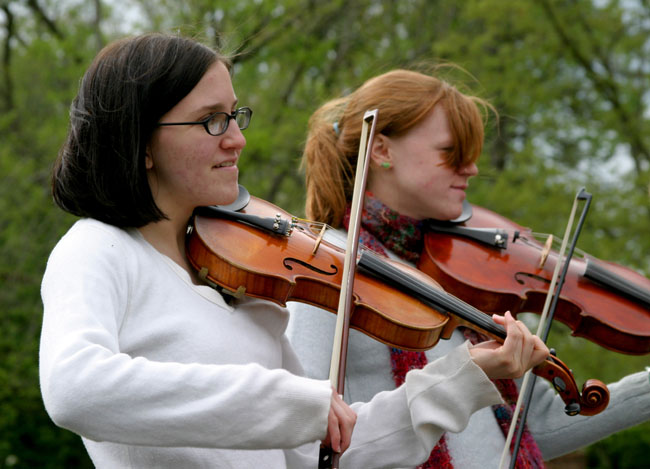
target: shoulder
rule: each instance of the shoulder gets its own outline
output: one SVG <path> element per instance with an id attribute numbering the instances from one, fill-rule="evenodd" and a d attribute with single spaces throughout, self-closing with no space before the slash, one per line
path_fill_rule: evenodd
<path id="1" fill-rule="evenodd" d="M 110 225 L 94 219 L 84 218 L 77 221 L 59 241 L 53 250 L 52 255 L 65 254 L 73 253 L 77 256 L 84 254 L 90 254 L 98 252 L 116 250 L 123 251 L 128 250 L 130 246 L 137 244 L 137 235 L 134 230 L 127 230 Z"/>
<path id="2" fill-rule="evenodd" d="M 137 230 L 126 230 L 92 219 L 84 218 L 77 221 L 59 241 L 50 254 L 47 265 L 47 271 L 71 273 L 78 270 L 80 274 L 88 270 L 107 270 L 116 271 L 117 275 L 123 275 L 130 264 L 134 265 L 141 261 L 143 253 L 144 241 Z"/>

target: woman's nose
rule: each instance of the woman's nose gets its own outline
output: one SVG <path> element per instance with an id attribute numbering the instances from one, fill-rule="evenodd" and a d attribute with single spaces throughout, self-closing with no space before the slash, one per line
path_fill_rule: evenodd
<path id="1" fill-rule="evenodd" d="M 246 144 L 246 140 L 244 136 L 242 131 L 235 122 L 231 122 L 223 136 L 220 143 L 220 146 L 225 149 L 242 149 Z"/>
<path id="2" fill-rule="evenodd" d="M 459 169 L 459 173 L 463 175 L 471 177 L 471 176 L 475 176 L 479 173 L 476 163 L 473 162 L 464 166 Z"/>

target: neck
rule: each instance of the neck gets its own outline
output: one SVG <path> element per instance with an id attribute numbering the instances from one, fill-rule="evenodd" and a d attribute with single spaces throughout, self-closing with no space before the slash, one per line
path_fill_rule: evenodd
<path id="1" fill-rule="evenodd" d="M 382 172 L 376 171 L 369 176 L 367 187 L 367 191 L 369 192 L 384 205 L 393 211 L 399 214 L 417 220 L 427 218 L 416 212 L 415 207 L 403 203 L 403 198 L 400 194 L 400 190 L 396 189 L 396 181 L 390 177 L 388 172 L 384 171 Z"/>
<path id="2" fill-rule="evenodd" d="M 372 193 L 367 192 L 364 202 L 364 211 L 361 230 L 361 241 L 367 246 L 379 252 L 383 251 L 376 249 L 377 241 L 385 248 L 389 249 L 403 259 L 415 263 L 422 249 L 422 223 L 418 220 L 399 214 L 384 203 Z M 343 221 L 346 228 L 348 221 L 346 216 Z"/>
<path id="3" fill-rule="evenodd" d="M 187 226 L 187 222 L 176 222 L 173 220 L 163 220 L 143 226 L 139 230 L 145 239 L 157 250 L 171 259 L 187 271 L 194 283 L 200 283 L 197 278 L 194 270 L 189 263 L 185 250 L 185 239 Z"/>

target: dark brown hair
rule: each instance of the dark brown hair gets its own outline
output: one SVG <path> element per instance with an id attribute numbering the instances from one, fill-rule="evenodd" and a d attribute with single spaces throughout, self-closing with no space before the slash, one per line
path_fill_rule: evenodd
<path id="1" fill-rule="evenodd" d="M 116 41 L 100 51 L 82 78 L 77 96 L 72 102 L 68 135 L 53 168 L 52 184 L 54 201 L 64 210 L 81 217 L 91 217 L 119 227 L 138 227 L 165 217 L 154 201 L 147 179 L 145 164 L 146 146 L 159 118 L 172 108 L 192 90 L 213 63 L 220 60 L 229 67 L 229 59 L 192 39 L 165 34 L 147 34 Z"/>

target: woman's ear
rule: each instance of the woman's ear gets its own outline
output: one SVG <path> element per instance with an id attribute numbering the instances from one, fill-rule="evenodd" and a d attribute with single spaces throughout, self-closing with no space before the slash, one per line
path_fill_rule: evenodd
<path id="1" fill-rule="evenodd" d="M 152 169 L 154 164 L 153 162 L 153 158 L 150 144 L 147 144 L 145 152 L 145 168 L 148 170 Z"/>
<path id="2" fill-rule="evenodd" d="M 382 134 L 376 134 L 374 138 L 373 144 L 370 155 L 371 161 L 374 165 L 385 168 L 388 168 L 392 166 L 392 158 L 390 150 L 390 138 Z"/>

